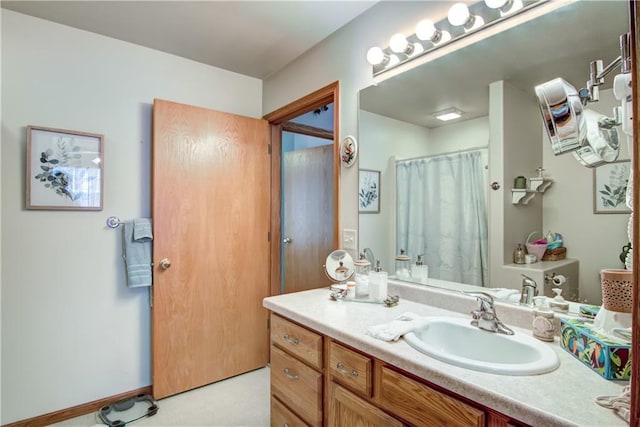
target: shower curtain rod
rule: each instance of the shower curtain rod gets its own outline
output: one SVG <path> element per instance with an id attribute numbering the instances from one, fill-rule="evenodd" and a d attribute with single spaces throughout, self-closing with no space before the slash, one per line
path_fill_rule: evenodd
<path id="1" fill-rule="evenodd" d="M 490 147 L 487 145 L 485 146 L 481 146 L 458 150 L 449 152 L 430 155 L 420 156 L 411 158 L 399 159 L 395 159 L 396 163 L 415 160 L 433 158 L 445 156 L 449 155 L 462 153 L 475 151 L 483 149 L 487 149 Z"/>

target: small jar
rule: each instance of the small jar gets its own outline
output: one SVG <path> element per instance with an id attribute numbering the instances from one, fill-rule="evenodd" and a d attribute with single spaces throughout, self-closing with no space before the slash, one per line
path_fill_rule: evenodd
<path id="1" fill-rule="evenodd" d="M 400 249 L 400 254 L 395 257 L 395 268 L 396 266 L 395 273 L 396 279 L 403 280 L 410 280 L 410 266 L 411 258 L 405 254 L 404 249 Z"/>
<path id="2" fill-rule="evenodd" d="M 514 188 L 517 189 L 525 189 L 526 187 L 526 178 L 523 176 L 519 176 L 514 179 Z"/>
<path id="3" fill-rule="evenodd" d="M 525 264 L 526 260 L 525 255 L 526 255 L 523 247 L 522 244 L 518 243 L 513 255 L 513 262 L 516 264 Z"/>
<path id="4" fill-rule="evenodd" d="M 554 313 L 548 307 L 535 307 L 533 311 L 532 332 L 534 337 L 543 341 L 552 342 L 554 339 L 554 333 L 555 329 L 554 322 Z"/>
<path id="5" fill-rule="evenodd" d="M 356 287 L 355 291 L 356 293 L 356 297 L 365 297 L 369 295 L 369 272 L 371 267 L 371 263 L 365 257 L 364 253 L 360 253 L 358 260 L 354 262 L 355 270 L 355 281 Z"/>

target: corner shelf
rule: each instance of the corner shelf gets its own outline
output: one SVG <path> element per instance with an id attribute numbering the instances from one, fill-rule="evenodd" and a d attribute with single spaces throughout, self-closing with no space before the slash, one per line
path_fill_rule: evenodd
<path id="1" fill-rule="evenodd" d="M 529 201 L 533 199 L 537 193 L 542 193 L 552 185 L 553 180 L 548 178 L 530 178 L 528 184 L 528 189 L 512 189 L 512 204 L 521 204 L 525 205 L 529 203 Z"/>

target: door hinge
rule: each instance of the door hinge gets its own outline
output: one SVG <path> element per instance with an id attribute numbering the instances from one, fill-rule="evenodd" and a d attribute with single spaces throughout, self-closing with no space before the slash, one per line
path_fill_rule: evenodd
<path id="1" fill-rule="evenodd" d="M 270 318 L 267 318 L 267 330 L 270 330 Z"/>
<path id="2" fill-rule="evenodd" d="M 267 232 L 267 241 L 270 242 L 270 232 L 271 231 Z"/>
<path id="3" fill-rule="evenodd" d="M 272 153 L 272 145 L 270 144 L 268 144 L 268 154 L 271 155 Z"/>

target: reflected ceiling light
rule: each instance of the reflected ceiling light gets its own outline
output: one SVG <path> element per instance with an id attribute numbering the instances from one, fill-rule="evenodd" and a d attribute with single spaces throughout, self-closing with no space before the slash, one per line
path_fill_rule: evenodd
<path id="1" fill-rule="evenodd" d="M 476 16 L 470 13 L 469 9 L 466 4 L 462 3 L 456 3 L 452 5 L 448 12 L 448 20 L 451 25 L 464 27 L 465 31 L 469 31 L 473 29 L 478 28 L 484 24 L 484 20 L 480 16 Z"/>
<path id="2" fill-rule="evenodd" d="M 464 112 L 456 108 L 448 108 L 450 109 L 443 110 L 432 114 L 432 116 L 433 116 L 439 120 L 444 121 L 448 121 L 456 119 L 461 117 L 465 113 Z"/>
<path id="3" fill-rule="evenodd" d="M 376 46 L 369 49 L 367 53 L 367 61 L 372 65 L 386 65 L 389 61 L 389 56 L 385 54 L 381 48 Z"/>

